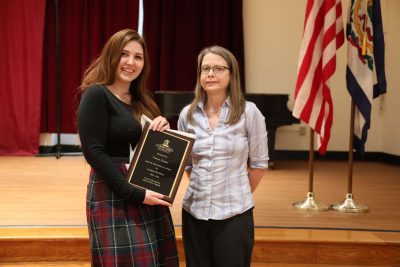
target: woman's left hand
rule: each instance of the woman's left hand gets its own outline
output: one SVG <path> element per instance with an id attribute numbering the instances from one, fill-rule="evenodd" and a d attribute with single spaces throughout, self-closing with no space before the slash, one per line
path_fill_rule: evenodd
<path id="1" fill-rule="evenodd" d="M 159 131 L 163 131 L 171 128 L 166 118 L 162 117 L 163 116 L 159 116 L 154 119 L 153 120 L 150 124 L 149 129 L 151 129 L 155 131 L 157 130 Z"/>

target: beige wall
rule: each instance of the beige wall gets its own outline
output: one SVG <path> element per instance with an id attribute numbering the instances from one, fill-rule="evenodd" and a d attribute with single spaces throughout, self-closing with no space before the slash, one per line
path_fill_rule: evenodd
<path id="1" fill-rule="evenodd" d="M 245 49 L 246 91 L 254 93 L 280 93 L 289 94 L 290 99 L 288 105 L 289 109 L 292 110 L 297 71 L 297 66 L 305 12 L 306 0 L 289 0 L 285 1 L 273 0 L 244 0 L 243 4 Z M 386 74 L 388 85 L 388 93 L 374 100 L 372 110 L 371 129 L 369 130 L 366 151 L 373 152 L 383 152 L 395 155 L 400 155 L 400 106 L 400 20 L 398 16 L 400 12 L 400 0 L 381 0 L 382 12 L 386 46 Z M 351 100 L 345 85 L 346 53 L 346 43 L 337 53 L 337 69 L 331 83 L 331 92 L 334 105 L 334 119 L 328 151 L 348 151 L 349 141 L 350 108 Z M 293 150 L 309 150 L 309 128 L 306 126 L 306 134 L 302 134 L 305 124 L 280 127 L 277 132 L 276 149 Z M 342 0 L 343 22 L 346 23 L 349 0 Z"/>

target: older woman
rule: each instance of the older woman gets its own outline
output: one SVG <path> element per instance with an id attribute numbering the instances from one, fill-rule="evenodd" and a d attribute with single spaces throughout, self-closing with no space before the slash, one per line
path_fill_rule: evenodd
<path id="1" fill-rule="evenodd" d="M 227 49 L 217 46 L 212 46 L 202 50 L 198 57 L 198 70 L 194 101 L 182 110 L 178 123 L 178 130 L 194 133 L 196 138 L 191 155 L 191 163 L 187 169 L 190 179 L 188 188 L 183 201 L 182 221 L 183 225 L 183 239 L 187 266 L 250 266 L 252 251 L 254 243 L 253 200 L 252 194 L 263 176 L 268 165 L 267 135 L 264 117 L 254 103 L 245 101 L 240 85 L 240 78 L 238 64 L 234 56 Z"/>

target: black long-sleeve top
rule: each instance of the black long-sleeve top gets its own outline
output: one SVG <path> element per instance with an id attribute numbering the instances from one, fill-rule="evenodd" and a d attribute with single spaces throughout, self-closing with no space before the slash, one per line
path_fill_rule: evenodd
<path id="1" fill-rule="evenodd" d="M 129 160 L 129 144 L 135 147 L 139 140 L 142 132 L 141 125 L 133 116 L 131 106 L 121 101 L 114 95 L 103 85 L 93 85 L 88 88 L 83 95 L 80 104 L 78 112 L 78 123 L 79 135 L 82 147 L 83 153 L 87 161 L 99 176 L 106 181 L 109 185 L 117 194 L 126 199 L 135 203 L 139 204 L 143 202 L 145 195 L 145 191 L 134 187 L 131 185 L 116 166 L 112 158 L 125 158 L 127 163 Z"/>

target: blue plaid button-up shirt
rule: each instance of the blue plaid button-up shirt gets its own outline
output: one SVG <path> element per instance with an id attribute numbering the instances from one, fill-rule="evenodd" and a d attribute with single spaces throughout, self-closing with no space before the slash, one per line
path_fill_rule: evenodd
<path id="1" fill-rule="evenodd" d="M 268 165 L 268 151 L 266 126 L 264 117 L 254 103 L 246 101 L 246 108 L 239 121 L 233 125 L 227 124 L 229 109 L 231 105 L 229 96 L 223 104 L 219 121 L 215 129 L 210 128 L 207 116 L 204 110 L 204 101 L 199 102 L 193 113 L 193 124 L 187 120 L 188 106 L 183 109 L 180 115 L 178 123 L 178 130 L 195 134 L 196 138 L 191 155 L 190 165 L 191 171 L 189 184 L 183 202 L 183 208 L 197 219 L 206 220 L 210 219 L 221 220 L 229 218 L 242 213 L 254 206 L 253 196 L 251 192 L 247 167 L 267 169 Z"/>

